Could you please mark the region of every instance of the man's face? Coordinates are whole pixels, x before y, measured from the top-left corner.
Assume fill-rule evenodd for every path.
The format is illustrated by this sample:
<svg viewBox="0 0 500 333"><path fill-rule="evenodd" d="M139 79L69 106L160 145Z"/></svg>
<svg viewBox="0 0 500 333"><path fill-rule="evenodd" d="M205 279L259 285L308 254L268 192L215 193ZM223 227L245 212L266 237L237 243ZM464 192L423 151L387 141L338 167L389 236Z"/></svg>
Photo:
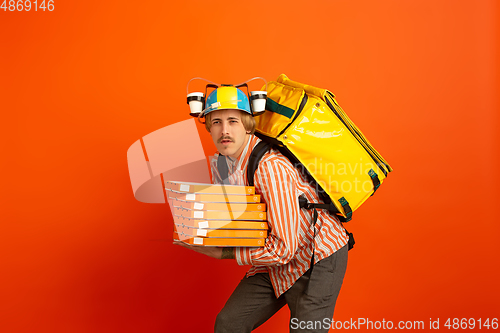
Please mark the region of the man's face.
<svg viewBox="0 0 500 333"><path fill-rule="evenodd" d="M223 155L234 158L238 158L242 151L248 139L248 135L241 120L241 111L232 109L224 110L213 111L211 114L211 126L210 133L215 144L219 152Z"/></svg>

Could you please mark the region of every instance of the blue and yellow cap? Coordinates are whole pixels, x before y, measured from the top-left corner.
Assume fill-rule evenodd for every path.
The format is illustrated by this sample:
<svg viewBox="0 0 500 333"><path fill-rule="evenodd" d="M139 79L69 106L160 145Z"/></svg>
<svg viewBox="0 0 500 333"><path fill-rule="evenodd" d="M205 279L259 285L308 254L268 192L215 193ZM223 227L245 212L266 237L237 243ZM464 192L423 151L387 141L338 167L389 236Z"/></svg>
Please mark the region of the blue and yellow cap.
<svg viewBox="0 0 500 333"><path fill-rule="evenodd" d="M206 107L203 111L203 116L205 116L209 113L213 111L227 109L235 109L252 114L248 98L243 91L235 87L231 86L223 86L218 88L210 93L206 100Z"/></svg>

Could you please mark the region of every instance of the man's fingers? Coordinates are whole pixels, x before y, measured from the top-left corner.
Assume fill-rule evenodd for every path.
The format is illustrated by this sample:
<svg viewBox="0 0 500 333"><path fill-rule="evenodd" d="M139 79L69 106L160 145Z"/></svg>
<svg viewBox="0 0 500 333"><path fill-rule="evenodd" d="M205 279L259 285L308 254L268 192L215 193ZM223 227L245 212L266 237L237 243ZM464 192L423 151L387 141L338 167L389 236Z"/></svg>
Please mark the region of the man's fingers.
<svg viewBox="0 0 500 333"><path fill-rule="evenodd" d="M173 243L174 245L178 245L186 248L191 248L191 245L190 245L178 240L174 240Z"/></svg>
<svg viewBox="0 0 500 333"><path fill-rule="evenodd" d="M173 243L174 245L178 245L185 248L193 250L197 252L201 252L202 251L201 247L189 244L178 240L174 240Z"/></svg>

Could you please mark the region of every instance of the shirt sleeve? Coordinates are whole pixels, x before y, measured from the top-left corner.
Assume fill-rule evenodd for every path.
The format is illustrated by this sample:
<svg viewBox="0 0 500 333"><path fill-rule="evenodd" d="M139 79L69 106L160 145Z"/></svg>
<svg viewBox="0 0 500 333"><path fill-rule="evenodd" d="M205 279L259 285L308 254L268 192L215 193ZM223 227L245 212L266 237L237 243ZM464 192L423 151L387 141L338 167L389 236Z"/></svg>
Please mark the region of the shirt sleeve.
<svg viewBox="0 0 500 333"><path fill-rule="evenodd" d="M269 266L283 265L289 262L294 256L297 249L298 241L299 215L298 191L296 185L295 169L282 161L275 159L261 162L255 174L254 184L256 189L262 196L267 206L267 214L270 230L264 246L256 248L252 247L237 247L235 251L235 256L239 265Z"/></svg>

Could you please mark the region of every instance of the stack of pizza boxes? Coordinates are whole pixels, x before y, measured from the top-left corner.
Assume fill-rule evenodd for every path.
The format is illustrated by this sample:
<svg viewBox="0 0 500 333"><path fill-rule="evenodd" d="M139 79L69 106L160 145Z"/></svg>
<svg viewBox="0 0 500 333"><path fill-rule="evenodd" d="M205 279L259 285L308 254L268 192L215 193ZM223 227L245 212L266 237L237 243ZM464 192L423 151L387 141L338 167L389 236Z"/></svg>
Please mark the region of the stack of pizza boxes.
<svg viewBox="0 0 500 333"><path fill-rule="evenodd" d="M192 245L230 247L245 246L256 247L263 246L268 232L268 225L266 221L266 205L261 202L260 195L255 194L255 188L251 186L219 185L170 181L166 181L165 187L174 222L174 238Z"/></svg>

